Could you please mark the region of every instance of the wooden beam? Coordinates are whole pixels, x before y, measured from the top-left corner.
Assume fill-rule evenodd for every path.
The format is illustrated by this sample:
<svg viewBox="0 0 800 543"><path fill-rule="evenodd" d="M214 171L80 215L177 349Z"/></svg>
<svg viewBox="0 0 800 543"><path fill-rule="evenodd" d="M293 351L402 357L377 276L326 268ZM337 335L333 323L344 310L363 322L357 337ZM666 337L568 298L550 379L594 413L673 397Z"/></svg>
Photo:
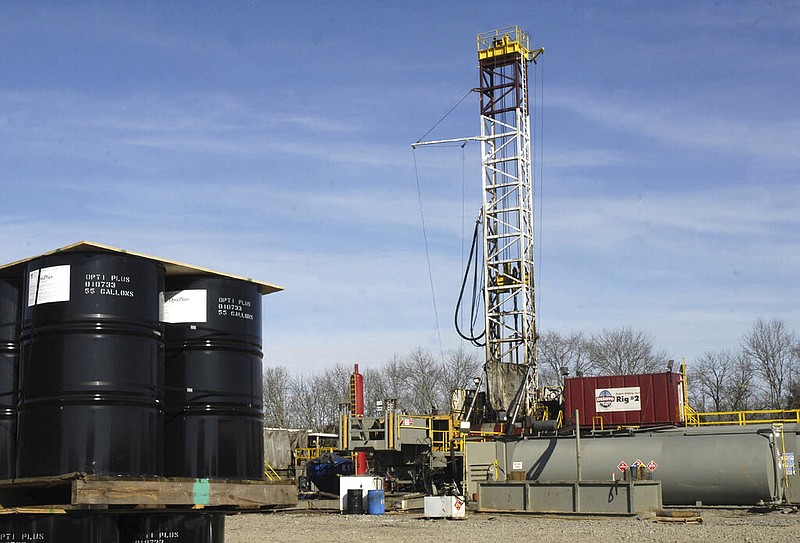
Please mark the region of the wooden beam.
<svg viewBox="0 0 800 543"><path fill-rule="evenodd" d="M297 490L294 484L286 483L254 482L239 482L207 480L187 481L142 481L86 477L72 481L72 505L157 505L232 506L243 508L279 507L291 506L297 504Z"/></svg>

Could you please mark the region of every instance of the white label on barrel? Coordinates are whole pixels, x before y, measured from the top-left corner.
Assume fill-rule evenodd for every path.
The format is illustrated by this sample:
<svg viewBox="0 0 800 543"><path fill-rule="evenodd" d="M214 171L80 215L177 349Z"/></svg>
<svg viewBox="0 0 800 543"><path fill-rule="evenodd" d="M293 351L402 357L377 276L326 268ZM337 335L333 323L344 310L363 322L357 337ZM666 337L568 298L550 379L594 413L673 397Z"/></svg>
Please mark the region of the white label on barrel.
<svg viewBox="0 0 800 543"><path fill-rule="evenodd" d="M194 289L190 290L173 291L164 293L164 300L162 308L162 322L172 323L207 322L207 291L203 289Z"/></svg>
<svg viewBox="0 0 800 543"><path fill-rule="evenodd" d="M60 265L34 270L29 273L28 304L29 307L40 304L56 302L70 301L70 265Z"/></svg>

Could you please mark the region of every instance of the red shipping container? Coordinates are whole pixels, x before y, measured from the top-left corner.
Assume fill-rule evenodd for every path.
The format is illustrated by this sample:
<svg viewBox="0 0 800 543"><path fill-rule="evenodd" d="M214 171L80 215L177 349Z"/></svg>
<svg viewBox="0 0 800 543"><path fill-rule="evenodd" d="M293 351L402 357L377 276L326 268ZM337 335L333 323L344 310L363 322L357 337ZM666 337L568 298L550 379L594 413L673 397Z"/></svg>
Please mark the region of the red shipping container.
<svg viewBox="0 0 800 543"><path fill-rule="evenodd" d="M610 376L578 377L565 379L565 419L570 420L578 409L581 427L593 427L609 429L623 426L648 427L666 425L682 426L684 404L682 378L681 373L668 372L662 373Z"/></svg>

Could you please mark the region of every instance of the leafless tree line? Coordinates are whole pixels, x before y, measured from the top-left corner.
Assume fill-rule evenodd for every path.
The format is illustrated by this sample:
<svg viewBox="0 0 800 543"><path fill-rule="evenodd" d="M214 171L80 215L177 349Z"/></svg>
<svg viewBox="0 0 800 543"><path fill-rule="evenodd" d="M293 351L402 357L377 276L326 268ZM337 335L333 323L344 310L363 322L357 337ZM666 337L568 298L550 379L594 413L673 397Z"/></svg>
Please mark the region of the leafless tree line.
<svg viewBox="0 0 800 543"><path fill-rule="evenodd" d="M752 409L781 409L800 406L800 339L783 321L758 319L741 339L737 349L705 352L699 359L688 361L689 402L698 411L732 411ZM545 332L537 343L540 384L553 385L563 383L563 375L619 375L667 371L668 353L655 347L653 336L629 326L587 334L580 331L564 334L553 331ZM482 356L460 349L448 352L442 359L419 347L404 355L395 355L379 368L363 368L366 415L374 415L378 400L397 399L397 408L406 413L426 414L436 410L449 410L452 389L472 386L472 379L482 374ZM336 364L316 374L291 373L286 367L266 367L264 374L264 404L267 426L309 428L320 431L335 431L338 424L338 406L349 401L349 379L353 366ZM678 370L677 360L673 369Z"/></svg>
<svg viewBox="0 0 800 543"><path fill-rule="evenodd" d="M421 347L405 355L396 355L378 368L360 368L364 378L366 415L374 415L378 400L393 399L397 400L397 408L406 413L426 414L436 410L450 411L451 389L464 388L472 383L473 378L481 374L482 362L475 353L460 349L447 352L442 360ZM350 365L336 364L318 373L312 374L296 374L281 366L264 368L264 395L265 425L273 427L289 427L308 428L320 431L336 431L339 417L339 404L350 402L349 380L354 368Z"/></svg>
<svg viewBox="0 0 800 543"><path fill-rule="evenodd" d="M783 321L776 319L768 320L758 319L741 339L738 349L707 352L691 366L689 377L689 398L695 408L704 411L722 411L760 409L800 408L800 340L795 332L789 329Z"/></svg>
<svg viewBox="0 0 800 543"><path fill-rule="evenodd" d="M540 383L553 385L561 383L564 375L620 375L666 371L667 359L667 351L655 349L653 337L643 331L626 326L614 329L605 329L595 334L588 335L580 331L564 334L552 331L543 333L537 345L539 366Z"/></svg>
<svg viewBox="0 0 800 543"><path fill-rule="evenodd" d="M755 409L780 409L800 407L800 339L783 321L758 319L741 339L738 348L706 352L696 360L687 361L689 400L691 405L700 411L733 411ZM617 375L665 371L667 366L667 352L655 348L652 336L630 326L587 335L580 331L566 334L551 331L543 334L538 344L538 357L540 364L540 379L543 384L558 384L564 371L574 375Z"/></svg>

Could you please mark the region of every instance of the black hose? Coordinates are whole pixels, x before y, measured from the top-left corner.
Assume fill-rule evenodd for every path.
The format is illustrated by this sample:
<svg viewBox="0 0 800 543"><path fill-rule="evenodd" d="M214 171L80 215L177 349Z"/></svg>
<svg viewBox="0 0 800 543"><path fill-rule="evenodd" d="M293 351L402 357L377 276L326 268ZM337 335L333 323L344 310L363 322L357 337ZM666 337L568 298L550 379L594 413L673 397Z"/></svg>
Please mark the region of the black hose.
<svg viewBox="0 0 800 543"><path fill-rule="evenodd" d="M475 225L472 242L466 267L454 313L454 320L455 328L460 337L479 347L485 346L485 342L480 341L486 334L485 328L480 334L476 334L474 329L477 317L479 297L481 291L478 279L478 251L476 251L479 241L479 237L481 221L480 216ZM459 315L464 296L467 281L469 277L471 269L474 269L473 274L473 283L471 299L470 316L470 329L468 335L463 332L459 324ZM476 262L473 267L473 257Z"/></svg>

